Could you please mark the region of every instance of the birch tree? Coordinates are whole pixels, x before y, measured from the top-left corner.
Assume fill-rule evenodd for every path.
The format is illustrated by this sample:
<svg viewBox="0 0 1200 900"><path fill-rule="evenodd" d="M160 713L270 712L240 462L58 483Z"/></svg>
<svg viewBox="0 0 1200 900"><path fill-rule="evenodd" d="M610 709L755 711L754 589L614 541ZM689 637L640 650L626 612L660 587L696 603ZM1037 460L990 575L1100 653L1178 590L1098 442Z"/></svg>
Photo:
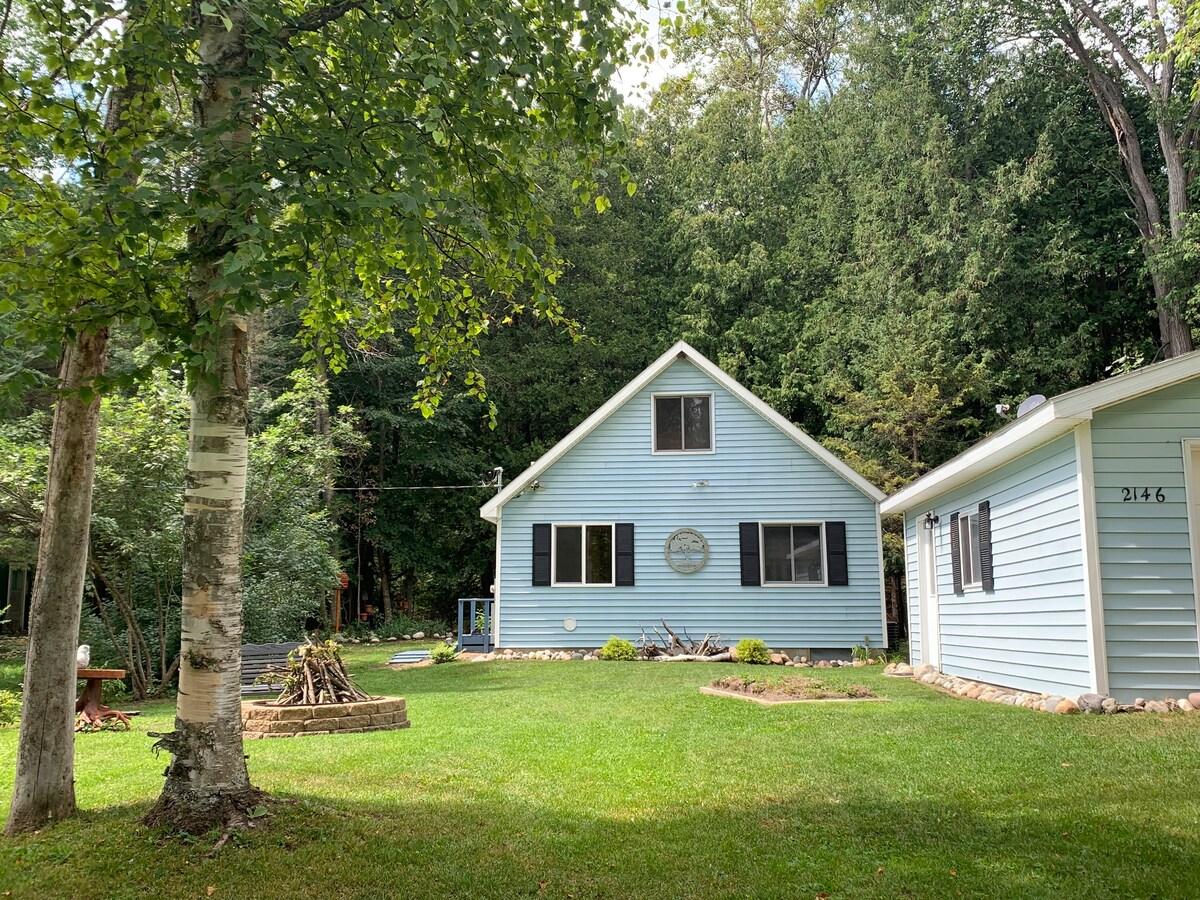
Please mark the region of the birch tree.
<svg viewBox="0 0 1200 900"><path fill-rule="evenodd" d="M425 415L433 413L444 385L474 356L478 337L518 310L565 323L552 291L559 267L549 221L540 204L539 163L552 156L575 158L582 168L576 186L581 202L607 206L593 179L619 173L604 168L623 141L610 76L643 49L629 40L639 29L635 15L615 0L558 2L489 0L343 0L311 5L292 0L220 0L153 8L132 42L155 81L133 80L117 65L112 34L128 34L131 8L101 0L86 8L64 2L36 7L45 43L70 58L57 71L48 48L34 74L11 75L4 87L17 107L36 81L31 125L53 145L61 129L84 135L57 155L75 164L89 147L93 118L132 82L154 100L139 102L125 131L152 135L155 152L141 152L136 173L109 180L118 209L129 213L97 227L117 244L150 248L127 267L151 280L181 285L178 302L106 311L144 321L182 346L192 397L184 515L182 657L176 725L157 745L171 752L166 785L148 820L190 831L235 821L255 798L243 756L240 729L241 555L247 460L248 326L250 313L268 304L302 305L303 339L338 364L329 336L350 327L365 343L387 332L396 317L405 317L425 367L413 401ZM483 378L467 371L468 391L486 400Z"/></svg>

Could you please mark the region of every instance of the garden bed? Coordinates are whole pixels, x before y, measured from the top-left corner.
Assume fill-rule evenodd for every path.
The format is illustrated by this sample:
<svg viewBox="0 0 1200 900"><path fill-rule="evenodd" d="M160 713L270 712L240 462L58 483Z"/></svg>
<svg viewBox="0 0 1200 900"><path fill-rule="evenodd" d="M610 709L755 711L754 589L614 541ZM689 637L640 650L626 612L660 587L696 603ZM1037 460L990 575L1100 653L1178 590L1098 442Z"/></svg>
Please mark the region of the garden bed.
<svg viewBox="0 0 1200 900"><path fill-rule="evenodd" d="M730 676L715 681L701 689L702 693L751 701L764 705L773 705L790 703L882 701L886 699L877 697L871 689L862 685L849 685L843 688L833 687L816 678L801 676L748 678L737 676Z"/></svg>

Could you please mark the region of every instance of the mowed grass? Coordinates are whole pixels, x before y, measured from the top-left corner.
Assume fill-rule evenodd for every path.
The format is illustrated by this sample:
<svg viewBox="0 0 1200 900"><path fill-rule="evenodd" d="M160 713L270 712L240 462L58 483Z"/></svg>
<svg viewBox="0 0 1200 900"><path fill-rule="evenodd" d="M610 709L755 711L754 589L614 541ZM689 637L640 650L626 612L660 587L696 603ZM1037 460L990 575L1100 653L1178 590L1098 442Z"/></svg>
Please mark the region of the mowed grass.
<svg viewBox="0 0 1200 900"><path fill-rule="evenodd" d="M0 892L17 897L541 897L556 898L629 897L1196 897L1200 889L1200 715L1066 718L953 698L867 669L822 672L833 686L864 682L892 703L762 706L698 693L709 680L751 668L725 665L576 662L459 663L397 672L382 666L395 645L347 651L361 684L373 693L406 696L413 726L405 731L247 742L251 777L276 798L261 826L214 850L214 834L181 843L139 826L139 818L159 791L164 760L152 757L147 732L170 727L172 704L147 704L132 732L84 735L77 742L78 819L20 839L0 838ZM0 816L9 804L17 732L0 730Z"/></svg>

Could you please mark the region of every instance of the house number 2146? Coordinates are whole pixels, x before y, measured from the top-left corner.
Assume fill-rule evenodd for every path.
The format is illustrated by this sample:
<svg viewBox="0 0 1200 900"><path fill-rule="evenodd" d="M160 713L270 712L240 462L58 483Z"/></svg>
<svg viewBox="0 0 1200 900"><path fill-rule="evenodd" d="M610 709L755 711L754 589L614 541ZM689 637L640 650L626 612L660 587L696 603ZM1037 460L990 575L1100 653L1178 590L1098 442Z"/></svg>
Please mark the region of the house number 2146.
<svg viewBox="0 0 1200 900"><path fill-rule="evenodd" d="M1123 502L1130 502L1143 501L1148 502L1152 500L1159 503L1165 502L1166 498L1163 488L1154 489L1152 493L1150 488L1121 488Z"/></svg>

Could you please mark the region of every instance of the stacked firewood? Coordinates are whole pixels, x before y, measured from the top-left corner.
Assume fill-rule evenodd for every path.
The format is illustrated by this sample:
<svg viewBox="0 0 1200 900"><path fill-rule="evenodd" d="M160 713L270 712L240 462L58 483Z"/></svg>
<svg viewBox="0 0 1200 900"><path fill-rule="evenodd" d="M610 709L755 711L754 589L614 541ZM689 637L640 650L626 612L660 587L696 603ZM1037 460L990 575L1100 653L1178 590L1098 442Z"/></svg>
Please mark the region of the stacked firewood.
<svg viewBox="0 0 1200 900"><path fill-rule="evenodd" d="M639 624L643 634L639 640L643 657L649 660L660 661L702 661L713 662L730 661L732 657L731 651L722 645L720 633L708 633L699 641L694 640L684 628L682 637L668 626L665 620L660 620L665 636L656 626L652 626L653 637L647 635L645 628Z"/></svg>
<svg viewBox="0 0 1200 900"><path fill-rule="evenodd" d="M317 641L310 637L305 643L289 653L286 668L271 667L259 680L271 684L283 684L283 688L275 703L279 705L311 705L345 703L372 699L353 683L341 660L338 645L333 641Z"/></svg>

